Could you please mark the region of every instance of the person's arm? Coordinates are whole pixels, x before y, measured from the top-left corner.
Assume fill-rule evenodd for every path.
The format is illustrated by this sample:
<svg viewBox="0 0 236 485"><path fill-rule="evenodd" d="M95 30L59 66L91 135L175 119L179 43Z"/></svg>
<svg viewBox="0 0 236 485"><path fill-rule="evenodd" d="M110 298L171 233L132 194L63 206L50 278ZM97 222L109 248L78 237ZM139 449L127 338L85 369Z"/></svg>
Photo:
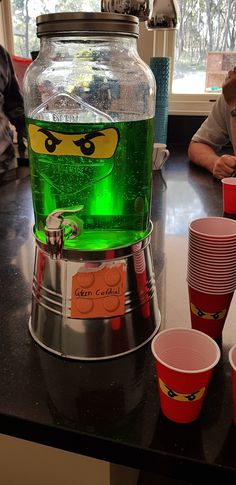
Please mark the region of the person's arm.
<svg viewBox="0 0 236 485"><path fill-rule="evenodd" d="M233 145L235 156L236 154L236 118L235 116L231 118L231 127L233 139Z"/></svg>
<svg viewBox="0 0 236 485"><path fill-rule="evenodd" d="M202 167L207 169L211 172L213 172L214 166L219 157L213 149L208 145L204 143L197 142L191 141L188 150L188 156L192 162Z"/></svg>
<svg viewBox="0 0 236 485"><path fill-rule="evenodd" d="M234 67L234 69L230 71L229 72L227 77L222 87L222 91L226 102L229 108L229 110L231 114L231 125L232 139L234 151L234 152L236 156L236 67Z"/></svg>
<svg viewBox="0 0 236 485"><path fill-rule="evenodd" d="M227 154L219 155L220 151L232 138L230 126L230 118L229 109L223 95L220 95L216 102L215 102L209 115L192 138L188 150L188 156L192 162L205 168L211 172L213 176L219 179L226 177L232 176L236 169L236 156Z"/></svg>
<svg viewBox="0 0 236 485"><path fill-rule="evenodd" d="M221 179L225 177L230 177L234 172L236 168L236 157L231 155L225 154L220 156L214 151L212 147L204 143L197 142L191 141L188 150L188 156L191 161L196 164L204 168L205 168L213 174L215 178Z"/></svg>

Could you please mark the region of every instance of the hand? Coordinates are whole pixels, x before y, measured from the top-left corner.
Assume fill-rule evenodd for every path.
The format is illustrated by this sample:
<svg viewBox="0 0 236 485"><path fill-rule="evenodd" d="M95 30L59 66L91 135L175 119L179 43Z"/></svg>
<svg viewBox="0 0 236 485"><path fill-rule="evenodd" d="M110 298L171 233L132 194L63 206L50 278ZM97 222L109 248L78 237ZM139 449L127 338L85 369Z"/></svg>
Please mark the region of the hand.
<svg viewBox="0 0 236 485"><path fill-rule="evenodd" d="M236 169L236 156L234 156L225 154L216 159L212 172L214 177L221 179L227 177L231 177L235 171Z"/></svg>
<svg viewBox="0 0 236 485"><path fill-rule="evenodd" d="M226 102L232 110L236 105L236 67L234 67L234 69L229 71L224 83L223 82L222 91Z"/></svg>

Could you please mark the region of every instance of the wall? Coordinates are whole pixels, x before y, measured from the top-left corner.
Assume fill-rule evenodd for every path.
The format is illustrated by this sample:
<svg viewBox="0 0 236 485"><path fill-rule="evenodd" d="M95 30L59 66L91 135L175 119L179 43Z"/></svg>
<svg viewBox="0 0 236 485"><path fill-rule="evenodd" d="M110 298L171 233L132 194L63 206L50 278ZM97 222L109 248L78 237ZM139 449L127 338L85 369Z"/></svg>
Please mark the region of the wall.
<svg viewBox="0 0 236 485"><path fill-rule="evenodd" d="M139 471L88 457L45 446L0 434L0 484L5 485L63 485L67 484L72 485L119 485L123 483L126 485L136 485Z"/></svg>
<svg viewBox="0 0 236 485"><path fill-rule="evenodd" d="M11 5L10 0L0 0L0 43L7 49L9 53L13 54L14 50L13 35L12 29L11 12Z"/></svg>
<svg viewBox="0 0 236 485"><path fill-rule="evenodd" d="M180 144L188 144L190 141L193 135L197 130L206 118L206 116L173 115L169 115L168 120L168 125L167 144L175 143Z"/></svg>
<svg viewBox="0 0 236 485"><path fill-rule="evenodd" d="M0 43L1 45L5 45L4 38L4 31L3 20L2 11L3 5L1 1L0 3Z"/></svg>

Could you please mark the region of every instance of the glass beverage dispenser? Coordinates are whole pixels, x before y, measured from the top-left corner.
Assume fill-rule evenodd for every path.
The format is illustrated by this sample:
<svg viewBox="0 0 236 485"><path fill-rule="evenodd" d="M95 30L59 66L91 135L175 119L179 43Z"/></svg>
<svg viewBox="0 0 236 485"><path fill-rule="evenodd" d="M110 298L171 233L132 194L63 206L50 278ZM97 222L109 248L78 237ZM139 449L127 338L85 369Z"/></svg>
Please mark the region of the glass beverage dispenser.
<svg viewBox="0 0 236 485"><path fill-rule="evenodd" d="M145 344L158 330L160 322L150 245L151 227L150 210L152 171L153 123L155 104L155 82L151 71L137 54L138 18L130 15L80 12L48 14L37 17L37 34L41 41L39 55L27 71L24 82L24 97L27 122L29 158L35 220L34 231L36 246L31 319L29 325L32 336L39 344L56 354L75 359L102 359L125 354Z"/></svg>

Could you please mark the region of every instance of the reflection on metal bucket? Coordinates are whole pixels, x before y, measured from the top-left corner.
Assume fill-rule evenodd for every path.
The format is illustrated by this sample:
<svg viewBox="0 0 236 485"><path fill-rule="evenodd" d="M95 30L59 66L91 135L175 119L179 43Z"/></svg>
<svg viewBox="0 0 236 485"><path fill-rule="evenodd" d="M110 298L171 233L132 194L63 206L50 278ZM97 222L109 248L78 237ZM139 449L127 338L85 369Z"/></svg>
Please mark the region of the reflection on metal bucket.
<svg viewBox="0 0 236 485"><path fill-rule="evenodd" d="M149 343L137 351L116 359L93 362L86 362L66 361L58 358L38 347L38 354L47 389L49 409L54 420L64 426L75 426L79 423L80 431L91 432L98 430L102 432L121 429L128 421L137 423L131 427L131 432L137 434L137 439L141 439L148 446L153 434L153 427L147 425L144 430L140 424L145 413L154 415L158 410L156 381L152 378L155 374L154 364ZM154 398L149 402L147 394L154 394Z"/></svg>
<svg viewBox="0 0 236 485"><path fill-rule="evenodd" d="M139 348L151 339L157 331L160 325L160 315L157 298L150 242L150 232L146 237L135 244L106 251L83 251L63 249L62 258L57 260L51 258L45 245L37 241L36 250L33 289L32 312L29 327L33 337L40 345L54 353L66 358L87 360L106 359L112 357L117 357ZM100 281L100 286L94 286L94 280ZM82 282L82 290L78 282Z"/></svg>

